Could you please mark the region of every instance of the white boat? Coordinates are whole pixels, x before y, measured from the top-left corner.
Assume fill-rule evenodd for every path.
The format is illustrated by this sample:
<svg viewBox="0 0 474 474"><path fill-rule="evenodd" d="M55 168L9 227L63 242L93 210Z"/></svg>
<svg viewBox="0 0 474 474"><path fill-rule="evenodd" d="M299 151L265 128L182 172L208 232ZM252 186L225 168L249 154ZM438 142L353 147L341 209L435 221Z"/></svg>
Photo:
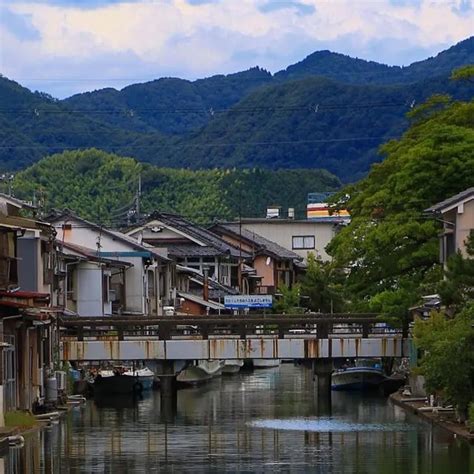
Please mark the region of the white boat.
<svg viewBox="0 0 474 474"><path fill-rule="evenodd" d="M151 390L153 387L154 378L155 378L154 374L149 368L145 367L143 368L134 370L129 369L123 373L127 376L137 377L139 382L142 386L144 390Z"/></svg>
<svg viewBox="0 0 474 474"><path fill-rule="evenodd" d="M364 390L377 388L383 382L387 379L381 367L379 359L358 359L356 362L354 367L348 367L340 369L332 373L332 379L331 386L332 390Z"/></svg>
<svg viewBox="0 0 474 474"><path fill-rule="evenodd" d="M243 366L244 365L244 361L240 359L226 359L228 360L224 360L224 364L222 369L222 373L225 374L233 374L238 373Z"/></svg>
<svg viewBox="0 0 474 474"><path fill-rule="evenodd" d="M276 367L280 366L281 360L279 359L253 359L253 367L256 368L267 368Z"/></svg>
<svg viewBox="0 0 474 474"><path fill-rule="evenodd" d="M209 380L221 374L224 364L224 360L199 360L198 362L185 368L185 369L178 374L177 379L178 383L195 385Z"/></svg>

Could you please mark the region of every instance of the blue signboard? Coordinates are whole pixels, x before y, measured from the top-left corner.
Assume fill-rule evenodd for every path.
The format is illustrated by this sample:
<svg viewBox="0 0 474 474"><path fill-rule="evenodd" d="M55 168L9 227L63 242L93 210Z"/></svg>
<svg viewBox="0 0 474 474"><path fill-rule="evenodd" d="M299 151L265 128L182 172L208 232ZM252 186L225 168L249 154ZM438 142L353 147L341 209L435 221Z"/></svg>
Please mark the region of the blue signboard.
<svg viewBox="0 0 474 474"><path fill-rule="evenodd" d="M272 295L230 295L224 297L224 306L231 309L256 308L271 308L273 303Z"/></svg>

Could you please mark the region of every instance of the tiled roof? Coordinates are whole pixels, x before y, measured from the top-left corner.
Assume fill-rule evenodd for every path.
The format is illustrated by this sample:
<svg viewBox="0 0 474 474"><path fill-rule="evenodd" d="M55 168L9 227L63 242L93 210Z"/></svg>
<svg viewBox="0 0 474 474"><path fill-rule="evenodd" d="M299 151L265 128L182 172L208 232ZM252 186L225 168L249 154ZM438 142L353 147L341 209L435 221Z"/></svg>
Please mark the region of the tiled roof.
<svg viewBox="0 0 474 474"><path fill-rule="evenodd" d="M217 249L213 247L195 245L191 244L177 244L173 245L167 245L168 255L175 257L214 257L222 255L222 252Z"/></svg>
<svg viewBox="0 0 474 474"><path fill-rule="evenodd" d="M436 204L427 209L426 208L426 212L439 212L453 205L470 197L474 197L474 186L467 189Z"/></svg>
<svg viewBox="0 0 474 474"><path fill-rule="evenodd" d="M226 254L235 257L249 258L249 255L232 246L215 234L208 230L178 215L167 213L154 212L150 217L152 220L156 219L162 222L166 225L179 231L203 243L205 246L215 248L221 256Z"/></svg>
<svg viewBox="0 0 474 474"><path fill-rule="evenodd" d="M217 224L211 228L218 233L222 232L224 233L231 234L239 240L240 236L243 240L256 247L254 252L262 254L269 254L275 258L279 259L302 260L302 258L297 254L262 236L242 227L239 223L224 223L220 224Z"/></svg>

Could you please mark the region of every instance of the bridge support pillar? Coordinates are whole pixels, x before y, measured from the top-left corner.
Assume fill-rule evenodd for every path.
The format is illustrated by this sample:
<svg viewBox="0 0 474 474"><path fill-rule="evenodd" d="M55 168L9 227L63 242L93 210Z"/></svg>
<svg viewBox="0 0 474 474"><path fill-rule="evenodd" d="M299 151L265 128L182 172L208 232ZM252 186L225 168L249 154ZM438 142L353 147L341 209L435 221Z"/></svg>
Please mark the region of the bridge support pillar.
<svg viewBox="0 0 474 474"><path fill-rule="evenodd" d="M166 421L171 421L176 413L177 409L177 375L175 370L174 361L161 361L159 365L160 391L160 401L162 418Z"/></svg>
<svg viewBox="0 0 474 474"><path fill-rule="evenodd" d="M317 397L318 415L329 415L331 411L331 376L333 369L333 360L329 358L327 359L316 359L313 363L313 373L316 377L317 387Z"/></svg>

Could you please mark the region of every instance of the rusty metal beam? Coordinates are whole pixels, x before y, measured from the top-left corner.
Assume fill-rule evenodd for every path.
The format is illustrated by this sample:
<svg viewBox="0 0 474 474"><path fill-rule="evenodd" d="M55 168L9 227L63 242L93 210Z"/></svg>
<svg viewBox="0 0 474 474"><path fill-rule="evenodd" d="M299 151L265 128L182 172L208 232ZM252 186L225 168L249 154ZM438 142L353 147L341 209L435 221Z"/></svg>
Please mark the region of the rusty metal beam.
<svg viewBox="0 0 474 474"><path fill-rule="evenodd" d="M126 340L122 341L88 340L80 341L66 340L62 342L61 356L62 360L80 361L121 360L185 360L208 359L271 359L275 358L286 359L312 359L374 357L402 357L407 354L407 347L408 341L398 336L386 336L375 338L348 338L320 339L313 337L304 339L298 338L281 339L273 338L226 339L186 340Z"/></svg>

